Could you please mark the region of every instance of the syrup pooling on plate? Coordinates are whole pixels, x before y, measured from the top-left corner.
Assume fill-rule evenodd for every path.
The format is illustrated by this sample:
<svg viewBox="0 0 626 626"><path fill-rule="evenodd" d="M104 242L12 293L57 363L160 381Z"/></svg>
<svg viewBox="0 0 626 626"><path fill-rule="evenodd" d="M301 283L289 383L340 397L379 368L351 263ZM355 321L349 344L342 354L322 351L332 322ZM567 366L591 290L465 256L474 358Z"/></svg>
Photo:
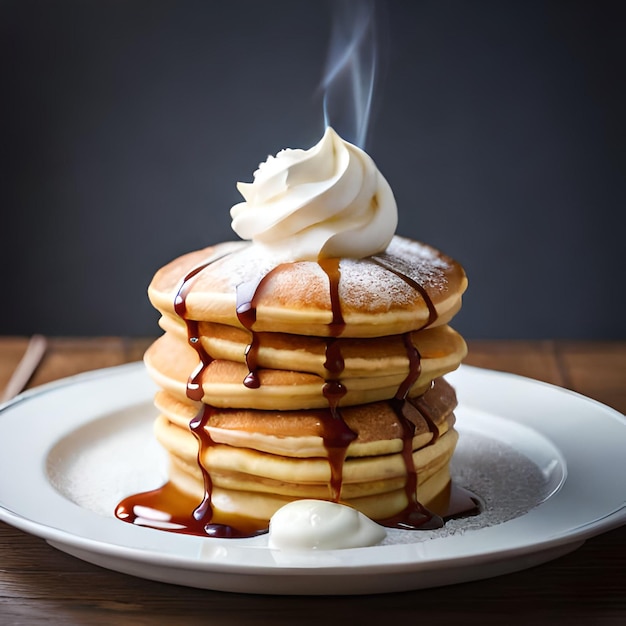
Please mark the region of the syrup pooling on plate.
<svg viewBox="0 0 626 626"><path fill-rule="evenodd" d="M267 532L268 523L264 520L259 520L246 516L220 514L212 518L212 522L207 522L205 512L213 513L210 507L201 509L193 498L177 489L173 483L168 482L162 487L146 492L133 495L121 501L116 507L115 514L120 520L138 525L180 534L199 536L210 536L226 538L241 538L254 536Z"/></svg>

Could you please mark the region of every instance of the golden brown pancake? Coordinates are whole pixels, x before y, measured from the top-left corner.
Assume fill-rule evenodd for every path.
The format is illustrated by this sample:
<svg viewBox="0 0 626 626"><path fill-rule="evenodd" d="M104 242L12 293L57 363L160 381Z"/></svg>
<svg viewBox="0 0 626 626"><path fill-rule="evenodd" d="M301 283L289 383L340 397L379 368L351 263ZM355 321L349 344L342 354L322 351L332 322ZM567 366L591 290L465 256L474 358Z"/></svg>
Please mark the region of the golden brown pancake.
<svg viewBox="0 0 626 626"><path fill-rule="evenodd" d="M237 315L238 289L241 301L249 300L247 292L256 293L256 314L255 331L280 332L324 337L329 335L333 314L328 275L319 263L306 261L283 264L275 268L270 259L259 258L256 247L246 242L227 242L179 257L157 272L149 288L150 301L163 314L175 315L174 304L182 280L194 269L204 267L193 278L185 300L187 317L194 320L214 322L239 327L243 326ZM385 253L363 259L340 259L339 297L344 326L342 337L375 337L399 334L429 326L446 324L460 308L462 295L467 285L467 278L460 264L430 246L395 236ZM260 276L265 276L260 289L256 290ZM437 311L432 316L431 306Z"/></svg>
<svg viewBox="0 0 626 626"><path fill-rule="evenodd" d="M301 371L261 368L258 373L260 384L259 388L248 388L243 383L249 371L245 363L245 353L246 345L242 342L238 361L216 359L205 368L201 378L204 403L220 407L227 407L287 410L309 408L324 408L328 406L328 401L323 392L325 377L306 371ZM179 399L186 398L186 386L189 375L198 366L198 354L179 335L167 332L153 343L143 357L148 371L157 384ZM409 371L406 347L404 358L396 351L403 338L386 339L394 347L389 359L378 357L378 367L369 367L369 375L350 377L351 372L343 371L340 378L347 391L340 401L341 407L393 398ZM421 359L421 375L408 393L413 396L422 394L434 379L456 368L465 353L465 344L453 330L447 333L434 329L439 334L445 334L449 345L442 341L441 352L448 348L453 352L428 359ZM393 368L390 363L396 357L400 362L398 368ZM304 360L312 354L301 349Z"/></svg>
<svg viewBox="0 0 626 626"><path fill-rule="evenodd" d="M336 343L344 362L342 376L349 377L379 376L381 371L386 373L407 376L409 372L409 362L404 334L383 337L363 338L337 338ZM273 332L258 332L255 337L259 347L257 359L259 367L273 369L290 370L313 373L323 377L328 377L328 371L324 365L328 343L328 338ZM409 339L419 352L423 369L441 375L455 369L466 354L467 348L462 336L446 324L437 327L411 332ZM251 333L245 329L209 322L199 322L200 340L203 347L212 358L244 363L247 346L253 341ZM164 315L158 323L169 335L177 335L182 341L187 342L187 330L183 320Z"/></svg>

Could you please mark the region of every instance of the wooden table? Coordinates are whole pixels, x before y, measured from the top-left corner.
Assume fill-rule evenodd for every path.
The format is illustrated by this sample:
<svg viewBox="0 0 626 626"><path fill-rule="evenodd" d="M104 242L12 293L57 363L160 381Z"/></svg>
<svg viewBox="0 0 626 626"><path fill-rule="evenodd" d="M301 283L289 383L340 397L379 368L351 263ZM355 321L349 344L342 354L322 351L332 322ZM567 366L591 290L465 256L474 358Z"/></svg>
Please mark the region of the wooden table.
<svg viewBox="0 0 626 626"><path fill-rule="evenodd" d="M589 540L578 551L541 566L492 579L427 590L362 597L287 597L251 596L199 590L146 581L99 568L55 550L39 539L0 523L0 624L261 624L321 624L332 623L400 625L475 624L626 624L626 526ZM620 411L626 412L626 343L588 343L561 341L470 341L469 364L517 373L573 389L607 404ZM115 338L53 339L42 364L31 381L30 387L90 369L105 367L139 359L150 340ZM0 338L0 390L5 384L28 343L22 338Z"/></svg>

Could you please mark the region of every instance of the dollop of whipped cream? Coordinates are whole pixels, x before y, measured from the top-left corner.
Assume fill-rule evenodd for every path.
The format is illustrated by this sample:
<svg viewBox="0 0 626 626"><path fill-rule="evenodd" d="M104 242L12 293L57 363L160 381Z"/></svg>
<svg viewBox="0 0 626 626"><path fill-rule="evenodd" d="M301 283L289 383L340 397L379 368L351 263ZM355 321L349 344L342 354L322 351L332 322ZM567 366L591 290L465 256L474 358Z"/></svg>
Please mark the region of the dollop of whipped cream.
<svg viewBox="0 0 626 626"><path fill-rule="evenodd" d="M270 519L268 547L283 550L327 550L366 547L377 544L386 537L385 529L355 509L347 506L327 501L305 499L291 502L278 510Z"/></svg>
<svg viewBox="0 0 626 626"><path fill-rule="evenodd" d="M246 200L231 207L232 229L243 239L250 240L283 262L291 261L316 260L329 257L363 258L383 251L392 239L397 225L397 208L393 192L369 155L359 148L343 140L331 127L327 128L320 142L308 150L296 149L284 149L260 164L251 183L238 183L237 188Z"/></svg>

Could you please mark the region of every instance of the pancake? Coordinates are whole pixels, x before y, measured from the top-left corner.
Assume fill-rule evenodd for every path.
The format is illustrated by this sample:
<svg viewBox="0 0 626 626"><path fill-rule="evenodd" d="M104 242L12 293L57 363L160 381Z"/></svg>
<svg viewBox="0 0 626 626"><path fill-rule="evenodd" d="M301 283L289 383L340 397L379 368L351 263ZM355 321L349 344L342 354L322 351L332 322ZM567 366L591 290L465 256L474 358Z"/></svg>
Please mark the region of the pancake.
<svg viewBox="0 0 626 626"><path fill-rule="evenodd" d="M208 322L200 322L198 328L201 345L212 358L244 363L247 348L253 340L257 342L257 365L262 368L289 370L313 373L326 378L329 372L324 365L329 347L329 338L297 335L274 332L259 332L254 334L244 329ZM379 376L381 371L407 377L410 368L405 335L393 335L384 337L362 338L336 337L334 349L339 351L343 360L342 376L351 377ZM468 351L462 336L446 324L437 327L411 332L409 338L420 354L423 369L441 375L455 369ZM158 323L168 334L178 336L182 341L187 342L187 328L180 318L164 315Z"/></svg>
<svg viewBox="0 0 626 626"><path fill-rule="evenodd" d="M254 300L255 317L253 329L257 332L277 332L324 337L333 335L334 309L332 291L333 275L337 273L337 296L342 318L341 337L378 337L398 334L448 323L460 308L462 295L468 285L465 273L460 264L430 246L395 236L384 253L362 259L345 259L322 262L304 261L275 265L270 258L259 257L258 248L246 242L227 242L181 256L170 263L156 273L147 292L154 307L164 314L176 317L175 303L181 287L185 287L185 315L188 319L245 327L237 313Z"/></svg>
<svg viewBox="0 0 626 626"><path fill-rule="evenodd" d="M224 407L286 410L328 407L328 400L324 393L327 378L310 372L264 368L258 370L259 388L249 388L243 384L250 370L245 362L245 344L241 344L237 361L216 358L203 369L200 378L203 392L202 401L213 406ZM181 400L187 398L187 384L189 375L198 365L198 356L195 350L175 334L167 332L153 343L145 353L144 359L148 372L157 384ZM346 392L339 401L339 406L348 406L389 399L393 397L409 373L409 363L405 348L404 358L393 352L389 361L395 358L401 363L394 369L383 355L372 360L379 366L369 368L369 375L352 377L353 370L342 370L340 380ZM429 387L432 380L456 368L465 353L465 343L451 329L447 336L449 346L443 343L439 354L434 358L421 359L419 376L408 392L410 396L420 395ZM394 338L395 346L403 345L403 338ZM453 350L448 354L440 354L447 349ZM310 357L311 353L306 352L305 360Z"/></svg>

